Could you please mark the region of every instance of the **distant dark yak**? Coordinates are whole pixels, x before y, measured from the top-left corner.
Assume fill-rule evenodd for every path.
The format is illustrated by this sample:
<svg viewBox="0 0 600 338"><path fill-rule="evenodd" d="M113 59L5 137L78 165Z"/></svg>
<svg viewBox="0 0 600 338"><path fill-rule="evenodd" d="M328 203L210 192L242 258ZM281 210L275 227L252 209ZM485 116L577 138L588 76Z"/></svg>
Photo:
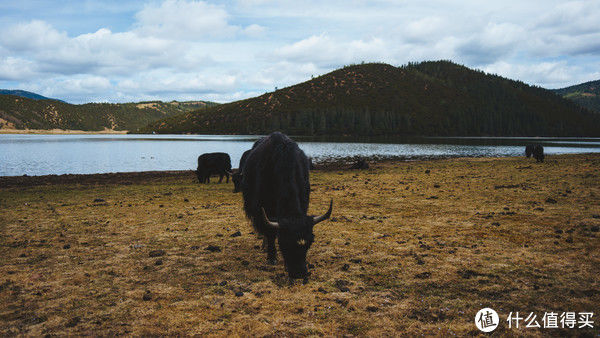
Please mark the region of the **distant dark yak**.
<svg viewBox="0 0 600 338"><path fill-rule="evenodd" d="M231 160L229 154L218 152L213 153L207 153L203 154L198 157L198 166L196 172L197 178L198 176L199 183L210 183L210 175L219 175L219 183L221 183L224 175L227 179L226 182L229 183L229 176L231 172Z"/></svg>
<svg viewBox="0 0 600 338"><path fill-rule="evenodd" d="M527 158L530 158L533 153L534 145L530 144L528 145L526 145L525 150L525 154Z"/></svg>
<svg viewBox="0 0 600 338"><path fill-rule="evenodd" d="M536 162L543 162L544 160L545 155L544 154L544 147L538 144L534 145L530 144L531 145L526 145L525 152L527 158L530 158L532 155L536 160Z"/></svg>
<svg viewBox="0 0 600 338"><path fill-rule="evenodd" d="M356 162L349 168L352 169L369 169L369 165L367 161L362 158L360 158L356 160Z"/></svg>
<svg viewBox="0 0 600 338"><path fill-rule="evenodd" d="M536 159L536 162L543 162L544 160L545 155L544 154L544 150L543 146L539 145L535 145L532 152L533 157Z"/></svg>
<svg viewBox="0 0 600 338"><path fill-rule="evenodd" d="M275 246L275 238L278 243L290 281L296 278L302 278L305 283L309 280L306 259L307 252L314 240L313 229L314 225L329 218L332 212L333 200L331 200L328 211L320 216L307 216L310 190L309 175L309 160L296 143L282 133L275 132L258 141L247 157L242 172L242 189L245 213L258 233L264 236L263 246L267 253L267 261L271 264L275 264L277 252Z"/></svg>

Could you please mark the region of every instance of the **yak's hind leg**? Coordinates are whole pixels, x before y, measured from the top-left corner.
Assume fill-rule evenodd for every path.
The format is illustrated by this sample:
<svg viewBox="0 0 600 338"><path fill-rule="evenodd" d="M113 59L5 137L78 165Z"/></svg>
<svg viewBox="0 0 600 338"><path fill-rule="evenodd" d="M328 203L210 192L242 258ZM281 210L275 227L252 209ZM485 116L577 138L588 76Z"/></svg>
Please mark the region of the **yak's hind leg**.
<svg viewBox="0 0 600 338"><path fill-rule="evenodd" d="M266 249L267 253L267 263L272 265L276 265L277 263L277 254L276 250L275 241L276 236L270 234L265 236L267 247Z"/></svg>

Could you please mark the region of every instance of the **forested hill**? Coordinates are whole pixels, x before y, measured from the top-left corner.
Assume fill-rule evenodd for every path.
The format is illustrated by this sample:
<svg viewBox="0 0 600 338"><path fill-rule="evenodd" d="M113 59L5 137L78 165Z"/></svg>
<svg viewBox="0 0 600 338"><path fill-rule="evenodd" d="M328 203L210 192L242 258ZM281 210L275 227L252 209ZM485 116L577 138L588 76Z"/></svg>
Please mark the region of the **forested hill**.
<svg viewBox="0 0 600 338"><path fill-rule="evenodd" d="M97 131L105 129L124 130L134 130L144 126L156 120L213 105L214 103L202 101L179 102L175 101L169 102L154 101L134 103L92 103L75 105L56 100L26 98L21 96L9 95L0 95L0 129L55 129Z"/></svg>
<svg viewBox="0 0 600 338"><path fill-rule="evenodd" d="M412 64L400 67L377 63L348 66L305 82L253 98L186 113L161 120L140 129L139 132L184 133L263 134L276 130L295 135L333 134L338 135L440 135L472 136L479 135L515 136L600 136L600 116L580 107L548 90L527 85L523 83L473 70L447 61Z"/></svg>
<svg viewBox="0 0 600 338"><path fill-rule="evenodd" d="M567 99L571 100L584 107L597 113L600 113L600 80L592 81L573 86L568 87L560 89L552 90L557 94Z"/></svg>
<svg viewBox="0 0 600 338"><path fill-rule="evenodd" d="M0 95L13 95L32 99L39 100L52 100L61 101L55 99L49 98L32 92L21 90L14 90L0 89Z"/></svg>

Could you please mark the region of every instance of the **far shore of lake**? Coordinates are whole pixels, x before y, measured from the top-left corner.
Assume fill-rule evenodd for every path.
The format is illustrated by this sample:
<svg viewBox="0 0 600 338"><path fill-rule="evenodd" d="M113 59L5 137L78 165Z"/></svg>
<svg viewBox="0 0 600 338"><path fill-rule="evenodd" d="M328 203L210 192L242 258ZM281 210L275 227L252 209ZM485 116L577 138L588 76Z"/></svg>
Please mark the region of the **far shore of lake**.
<svg viewBox="0 0 600 338"><path fill-rule="evenodd" d="M43 129L0 129L0 134L125 134L129 131L125 130L120 130L106 129L99 131L70 130L56 129L45 130Z"/></svg>

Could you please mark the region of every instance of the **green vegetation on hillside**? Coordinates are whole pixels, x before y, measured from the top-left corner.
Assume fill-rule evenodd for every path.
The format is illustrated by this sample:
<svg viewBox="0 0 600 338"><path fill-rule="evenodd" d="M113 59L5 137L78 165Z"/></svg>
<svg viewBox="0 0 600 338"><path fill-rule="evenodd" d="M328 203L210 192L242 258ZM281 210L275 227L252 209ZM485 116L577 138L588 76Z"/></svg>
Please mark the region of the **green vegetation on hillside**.
<svg viewBox="0 0 600 338"><path fill-rule="evenodd" d="M58 129L96 131L105 129L124 130L130 130L139 128L159 119L214 105L215 103L200 101L179 102L175 101L169 102L153 101L134 103L113 104L109 103L92 103L76 105L54 100L38 100L11 95L0 95L0 128L15 129Z"/></svg>
<svg viewBox="0 0 600 338"><path fill-rule="evenodd" d="M49 100L62 101L43 96L36 93L31 92L22 90L14 90L0 89L0 95L13 95L32 99L39 100Z"/></svg>
<svg viewBox="0 0 600 338"><path fill-rule="evenodd" d="M296 135L445 135L552 136L584 136L600 135L600 117L547 90L468 68L446 61L411 64L400 67L377 63L348 66L306 82L253 98L186 113L160 120L138 130L139 132L176 133L262 134L277 130Z"/></svg>
<svg viewBox="0 0 600 338"><path fill-rule="evenodd" d="M577 85L559 89L554 90L554 92L563 97L567 99L571 100L579 105L597 113L600 113L600 80L596 80L598 81L593 81L584 83Z"/></svg>

